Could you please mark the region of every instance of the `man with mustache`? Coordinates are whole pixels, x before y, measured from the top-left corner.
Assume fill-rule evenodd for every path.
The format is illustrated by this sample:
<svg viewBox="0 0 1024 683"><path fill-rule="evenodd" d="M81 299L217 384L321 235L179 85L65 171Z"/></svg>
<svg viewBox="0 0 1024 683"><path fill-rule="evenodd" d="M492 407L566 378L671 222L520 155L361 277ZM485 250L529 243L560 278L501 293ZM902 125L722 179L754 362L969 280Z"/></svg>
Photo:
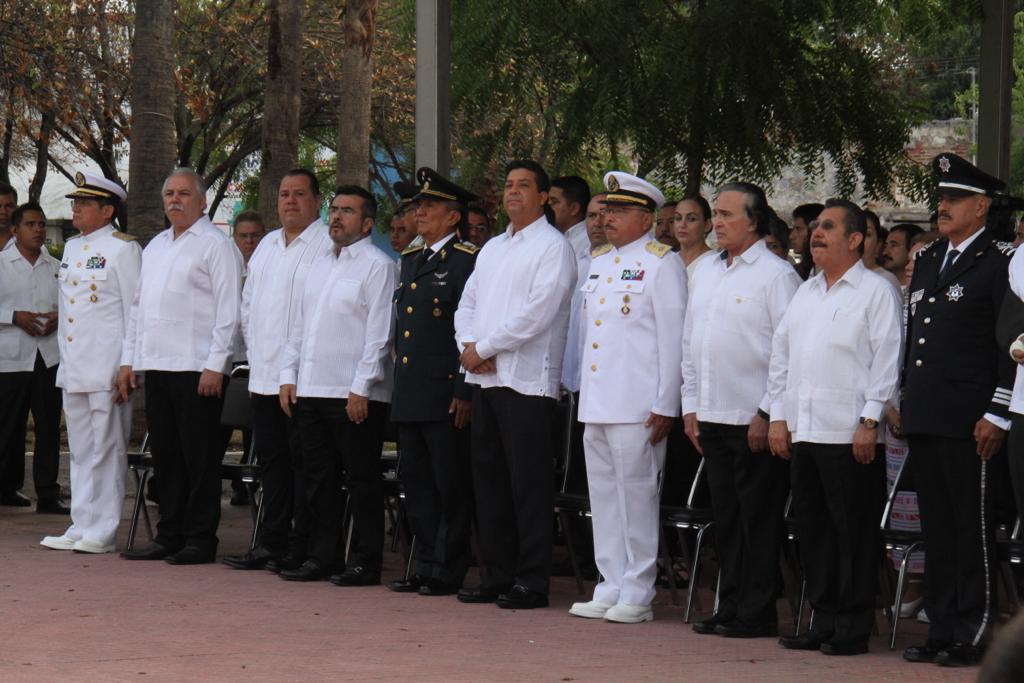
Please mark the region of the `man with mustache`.
<svg viewBox="0 0 1024 683"><path fill-rule="evenodd" d="M925 569L926 609L930 622L927 642L905 649L904 659L914 662L932 662L945 666L967 666L979 663L997 614L994 604L996 563L991 494L994 457L1002 457L1015 373L1014 363L997 340L996 323L1008 285L1008 266L1013 245L1000 241L987 224L994 195L1005 189L1005 184L952 153L942 153L932 163L938 186L938 227L942 237L917 256L911 281L901 426L909 442L912 472L916 486L927 556Z"/></svg>

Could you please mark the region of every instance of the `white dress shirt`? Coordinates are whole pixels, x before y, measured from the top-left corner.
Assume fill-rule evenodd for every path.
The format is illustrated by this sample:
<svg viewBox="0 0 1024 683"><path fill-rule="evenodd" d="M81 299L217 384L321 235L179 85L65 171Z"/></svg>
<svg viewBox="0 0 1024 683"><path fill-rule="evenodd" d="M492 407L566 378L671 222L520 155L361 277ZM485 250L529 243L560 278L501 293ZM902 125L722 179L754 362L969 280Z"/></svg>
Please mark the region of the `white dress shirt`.
<svg viewBox="0 0 1024 683"><path fill-rule="evenodd" d="M685 272L681 259L667 247L646 234L619 249L613 247L594 258L584 285L585 337L579 415L580 422L607 424L644 423L652 413L668 417L677 417L680 411L681 359L681 338L686 307L687 289Z"/></svg>
<svg viewBox="0 0 1024 683"><path fill-rule="evenodd" d="M235 330L239 322L240 287L242 262L231 240L204 215L175 239L172 227L156 235L143 251L143 266L122 353L122 365L128 365L138 372L149 370L180 372L200 372L204 370L225 373L229 371Z"/></svg>
<svg viewBox="0 0 1024 683"><path fill-rule="evenodd" d="M900 374L900 360L903 336L900 299L891 284L859 261L828 289L824 273L815 276L800 286L774 335L768 382L771 420L785 420L795 442L850 444L862 417L881 422L884 406L896 397Z"/></svg>
<svg viewBox="0 0 1024 683"><path fill-rule="evenodd" d="M329 228L318 218L286 246L283 229L273 230L260 242L250 259L247 278L242 292L241 315L241 326L250 365L249 392L265 395L277 395L279 391L282 353L297 310L301 303L307 276L312 265L316 260L331 253L333 246L329 236Z"/></svg>
<svg viewBox="0 0 1024 683"><path fill-rule="evenodd" d="M692 283L693 275L699 264L706 260L713 259L719 256L719 252L712 249L704 252L695 259L689 264L685 266L688 284Z"/></svg>
<svg viewBox="0 0 1024 683"><path fill-rule="evenodd" d="M476 350L481 358L494 360L497 371L484 374L466 373L466 381L485 388L508 387L522 394L550 397L558 397L570 309L571 289L576 280L575 257L568 241L542 216L526 227L514 232L510 226L504 233L488 241L478 254L476 265L465 286L454 320L457 341L461 349L469 342L476 342Z"/></svg>
<svg viewBox="0 0 1024 683"><path fill-rule="evenodd" d="M334 254L333 250L316 260L307 276L300 304L293 312L292 323L283 353L279 385L295 384L297 397L346 398L350 392L377 401L390 402L393 383L393 363L391 359L391 337L393 325L392 297L398 281L398 268L394 261L366 237Z"/></svg>
<svg viewBox="0 0 1024 683"><path fill-rule="evenodd" d="M58 308L58 273L61 263L53 258L44 247L34 265L30 263L16 247L0 252L0 372L33 372L35 365L37 353L41 354L46 367L53 367L59 360L57 336L52 333L45 336L31 336L12 322L15 311L43 313L56 312ZM8 242L14 244L14 237ZM40 325L46 321L40 318Z"/></svg>
<svg viewBox="0 0 1024 683"><path fill-rule="evenodd" d="M586 221L584 220L572 226L564 233L564 237L568 240L574 253L579 254L583 252L589 253L590 249L590 242L586 227Z"/></svg>
<svg viewBox="0 0 1024 683"><path fill-rule="evenodd" d="M1008 268L1009 286L1012 294L1024 300L1024 249L1018 248L1011 258ZM1016 374L1009 408L1010 412L1020 415L1024 415L1024 365L1018 364L1016 368ZM990 416L986 415L989 420L1001 427L1002 425L992 420Z"/></svg>
<svg viewBox="0 0 1024 683"><path fill-rule="evenodd" d="M583 287L586 283L592 259L588 240L586 247L575 251L577 275L570 302L570 310L569 323L562 369L562 384L568 392L579 392L581 384L581 367L585 332L583 307L584 297Z"/></svg>
<svg viewBox="0 0 1024 683"><path fill-rule="evenodd" d="M702 261L692 278L683 336L682 361L683 386L681 394L683 414L696 413L698 420L731 425L748 425L759 408L768 413L767 377L773 335L801 281L791 265L768 250L762 238L728 264L725 251L715 258Z"/></svg>

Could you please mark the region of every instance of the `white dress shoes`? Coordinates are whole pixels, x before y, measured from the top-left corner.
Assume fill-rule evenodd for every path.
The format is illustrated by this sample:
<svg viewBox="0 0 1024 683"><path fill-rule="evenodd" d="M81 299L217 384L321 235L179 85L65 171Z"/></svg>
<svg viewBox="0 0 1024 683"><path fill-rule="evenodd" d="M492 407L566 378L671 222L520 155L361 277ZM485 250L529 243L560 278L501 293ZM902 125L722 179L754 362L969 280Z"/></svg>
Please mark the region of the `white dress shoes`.
<svg viewBox="0 0 1024 683"><path fill-rule="evenodd" d="M604 620L620 623L639 623L653 620L653 611L649 605L632 605L623 603L619 603L606 611L604 615Z"/></svg>
<svg viewBox="0 0 1024 683"><path fill-rule="evenodd" d="M76 552L82 553L99 554L110 553L115 550L115 545L113 544L104 545L93 541L88 541L83 539L74 543L72 550Z"/></svg>
<svg viewBox="0 0 1024 683"><path fill-rule="evenodd" d="M572 615L585 618L598 619L604 618L607 611L615 605L610 604L594 600L587 602L575 602L568 612Z"/></svg>
<svg viewBox="0 0 1024 683"><path fill-rule="evenodd" d="M59 536L46 536L39 544L43 546L55 550L72 550L76 544L76 540L64 535Z"/></svg>

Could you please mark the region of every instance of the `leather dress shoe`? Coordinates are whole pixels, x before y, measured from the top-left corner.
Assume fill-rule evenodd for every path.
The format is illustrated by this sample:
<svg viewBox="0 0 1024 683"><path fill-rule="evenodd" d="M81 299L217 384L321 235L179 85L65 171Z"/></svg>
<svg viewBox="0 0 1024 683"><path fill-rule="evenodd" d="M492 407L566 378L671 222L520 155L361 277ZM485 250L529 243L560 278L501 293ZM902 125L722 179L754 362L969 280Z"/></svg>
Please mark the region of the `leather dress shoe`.
<svg viewBox="0 0 1024 683"><path fill-rule="evenodd" d="M419 575L413 575L406 579L398 579L391 581L387 584L387 588L393 592L404 593L416 593L425 582Z"/></svg>
<svg viewBox="0 0 1024 683"><path fill-rule="evenodd" d="M779 643L784 649L811 651L816 651L822 648L823 643L831 637L831 634L816 634L812 632L808 632L794 636L784 636L779 639Z"/></svg>
<svg viewBox="0 0 1024 683"><path fill-rule="evenodd" d="M206 564L215 562L216 556L215 551L205 549L195 546L185 546L183 549L165 558L167 563L173 565L193 565Z"/></svg>
<svg viewBox="0 0 1024 683"><path fill-rule="evenodd" d="M168 548L155 542L149 546L141 549L126 551L122 552L120 556L124 559L129 560L151 561L164 559L175 553L175 549Z"/></svg>
<svg viewBox="0 0 1024 683"><path fill-rule="evenodd" d="M738 620L716 626L715 633L730 638L747 638L770 637L777 637L778 633L777 623L773 622L749 622L736 619Z"/></svg>
<svg viewBox="0 0 1024 683"><path fill-rule="evenodd" d="M264 547L258 546L253 550L241 555L230 555L222 558L222 563L234 569L245 570L252 570L263 569L270 560L275 559L277 555Z"/></svg>
<svg viewBox="0 0 1024 683"><path fill-rule="evenodd" d="M701 621L695 622L692 626L693 631L699 634L716 634L716 628L720 625L729 623L735 620L735 615L731 613L717 613L709 618Z"/></svg>
<svg viewBox="0 0 1024 683"><path fill-rule="evenodd" d="M864 654L868 653L868 644L867 640L853 640L851 641L831 641L822 643L820 649L823 654L833 656L850 656Z"/></svg>
<svg viewBox="0 0 1024 683"><path fill-rule="evenodd" d="M31 507L31 500L19 491L15 491L7 492L0 494L0 505L16 507Z"/></svg>
<svg viewBox="0 0 1024 683"><path fill-rule="evenodd" d="M934 663L936 658L939 653L949 646L949 644L929 639L922 645L910 646L905 649L903 655L903 660L914 663Z"/></svg>
<svg viewBox="0 0 1024 683"><path fill-rule="evenodd" d="M307 559L302 565L294 569L282 569L279 574L280 578L287 581L296 581L305 582L320 581L326 579L329 575L329 570L318 561L311 559Z"/></svg>
<svg viewBox="0 0 1024 683"><path fill-rule="evenodd" d="M503 593L498 596L495 603L502 609L525 609L544 608L549 606L548 595L532 590L527 587L520 584L515 584L507 593Z"/></svg>
<svg viewBox="0 0 1024 683"><path fill-rule="evenodd" d="M70 515L70 508L63 503L59 498L38 499L36 506L36 512L40 514L45 514Z"/></svg>
<svg viewBox="0 0 1024 683"><path fill-rule="evenodd" d="M304 562L304 558L298 555L292 554L290 552L281 557L268 560L265 565L265 569L273 573L278 574L284 570L294 570L299 568Z"/></svg>
<svg viewBox="0 0 1024 683"><path fill-rule="evenodd" d="M463 603L472 604L476 604L493 603L498 599L499 595L503 593L505 589L497 588L492 588L484 586L480 586L476 588L464 588L459 590L457 594L457 600Z"/></svg>
<svg viewBox="0 0 1024 683"><path fill-rule="evenodd" d="M427 579L419 588L418 594L422 596L450 596L458 593L459 589L456 585L450 584L440 579Z"/></svg>
<svg viewBox="0 0 1024 683"><path fill-rule="evenodd" d="M978 665L981 661L984 655L984 648L961 642L958 642L942 650L936 655L934 662L936 665L946 667L965 667Z"/></svg>
<svg viewBox="0 0 1024 683"><path fill-rule="evenodd" d="M377 585L381 582L379 572L375 572L362 566L354 566L346 569L345 571L330 577L330 582L335 585L348 587Z"/></svg>

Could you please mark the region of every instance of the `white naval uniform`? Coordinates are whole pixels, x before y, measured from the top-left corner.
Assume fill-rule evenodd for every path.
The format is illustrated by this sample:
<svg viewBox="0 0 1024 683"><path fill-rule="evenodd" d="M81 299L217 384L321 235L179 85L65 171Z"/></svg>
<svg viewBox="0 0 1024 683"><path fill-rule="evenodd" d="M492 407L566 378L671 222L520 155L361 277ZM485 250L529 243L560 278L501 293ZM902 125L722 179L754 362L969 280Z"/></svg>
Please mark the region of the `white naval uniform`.
<svg viewBox="0 0 1024 683"><path fill-rule="evenodd" d="M680 414L681 340L687 296L686 272L680 258L647 234L619 249L606 245L596 250L583 290L585 298L585 328L579 420L585 424L584 443L594 527L595 562L603 580L596 586L593 600L608 604L647 605L653 600L659 535L659 482L666 451L666 439L653 446L649 441L650 429L644 425L651 413L674 418Z"/></svg>
<svg viewBox="0 0 1024 683"><path fill-rule="evenodd" d="M58 339L60 355L57 383L63 390L63 401L71 458L71 525L65 534L68 538L112 546L120 520L125 491L126 457L131 418L131 403L114 404L122 344L141 267L141 250L134 238L117 231L110 224L88 235L78 235L66 243L59 274L60 288Z"/></svg>

